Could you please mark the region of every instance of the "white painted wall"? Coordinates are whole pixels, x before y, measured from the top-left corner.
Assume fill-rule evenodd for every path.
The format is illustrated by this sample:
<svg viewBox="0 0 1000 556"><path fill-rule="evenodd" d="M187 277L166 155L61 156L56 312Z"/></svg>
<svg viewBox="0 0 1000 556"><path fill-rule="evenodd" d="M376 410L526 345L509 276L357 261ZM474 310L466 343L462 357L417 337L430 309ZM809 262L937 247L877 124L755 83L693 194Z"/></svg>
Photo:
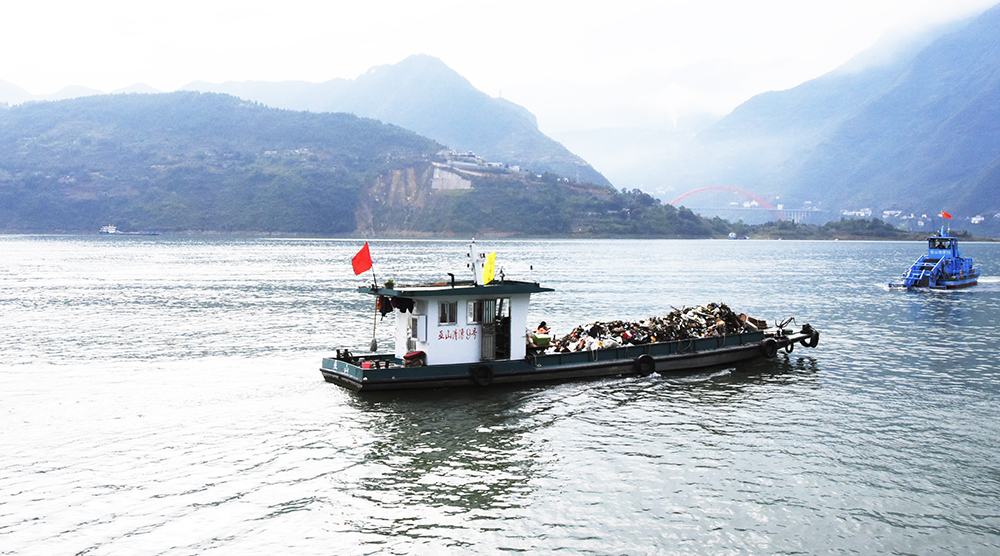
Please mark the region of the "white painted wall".
<svg viewBox="0 0 1000 556"><path fill-rule="evenodd" d="M525 332L526 328L530 294L511 295L511 360L522 359L526 356L526 343Z"/></svg>
<svg viewBox="0 0 1000 556"><path fill-rule="evenodd" d="M428 364L476 363L482 360L482 324L468 324L468 301L483 298L467 296L442 296L417 299L413 314L396 312L395 356L401 358L408 352L407 343L410 333L409 323L412 316L425 315L427 324L426 342L417 341L414 350L426 352ZM529 293L510 296L511 310L511 359L522 359L525 355L524 333L528 311ZM458 303L457 324L439 324L439 312L440 302L454 302Z"/></svg>

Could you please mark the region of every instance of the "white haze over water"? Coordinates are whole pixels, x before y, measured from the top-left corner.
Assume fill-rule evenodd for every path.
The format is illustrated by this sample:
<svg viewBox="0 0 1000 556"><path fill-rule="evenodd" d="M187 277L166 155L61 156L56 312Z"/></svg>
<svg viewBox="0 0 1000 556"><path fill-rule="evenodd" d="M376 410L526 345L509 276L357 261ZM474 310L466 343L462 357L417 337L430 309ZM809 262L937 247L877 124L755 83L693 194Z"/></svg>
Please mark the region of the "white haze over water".
<svg viewBox="0 0 1000 556"><path fill-rule="evenodd" d="M788 88L832 70L877 41L886 32L919 28L976 14L997 0L846 0L842 1L732 0L590 3L507 1L364 2L179 0L167 3L102 0L87 2L23 0L4 6L0 26L0 92L4 81L43 96L72 85L111 92L143 83L161 91L173 91L193 81L325 81L335 78L354 78L374 66L397 63L409 55L423 53L438 57L484 92L514 101L536 114L542 131L550 134L582 129L668 125L681 115L703 113L722 115L758 92Z"/></svg>

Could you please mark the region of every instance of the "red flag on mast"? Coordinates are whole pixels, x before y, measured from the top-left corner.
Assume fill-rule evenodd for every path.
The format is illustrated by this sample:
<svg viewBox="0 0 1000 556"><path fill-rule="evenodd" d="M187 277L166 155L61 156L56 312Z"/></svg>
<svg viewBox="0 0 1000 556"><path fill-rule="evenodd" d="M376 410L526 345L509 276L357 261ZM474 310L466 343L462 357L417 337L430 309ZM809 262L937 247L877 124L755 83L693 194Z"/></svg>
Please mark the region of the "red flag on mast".
<svg viewBox="0 0 1000 556"><path fill-rule="evenodd" d="M942 217L947 219L951 219L952 217L949 213L942 211L941 213Z"/></svg>
<svg viewBox="0 0 1000 556"><path fill-rule="evenodd" d="M358 275L371 269L372 267L372 260L370 254L368 242L366 242L359 252L352 258L352 264L355 274Z"/></svg>

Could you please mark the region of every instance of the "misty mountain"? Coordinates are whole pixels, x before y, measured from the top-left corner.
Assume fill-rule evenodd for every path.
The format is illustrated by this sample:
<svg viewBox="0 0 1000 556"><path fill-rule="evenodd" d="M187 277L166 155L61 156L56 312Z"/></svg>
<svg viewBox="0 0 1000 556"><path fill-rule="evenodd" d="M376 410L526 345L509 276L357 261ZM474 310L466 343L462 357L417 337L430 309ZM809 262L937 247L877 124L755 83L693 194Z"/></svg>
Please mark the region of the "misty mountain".
<svg viewBox="0 0 1000 556"><path fill-rule="evenodd" d="M131 94L90 96L62 101L28 103L0 110L0 230L8 232L92 232L109 223L123 229L253 231L336 234L354 232L360 192L379 173L424 160L442 148L438 143L398 127L346 114L318 114L274 109L226 95L184 92L167 94Z"/></svg>
<svg viewBox="0 0 1000 556"><path fill-rule="evenodd" d="M670 125L651 125L639 127L620 127L585 129L553 133L552 137L576 152L583 153L587 160L598 168L618 187L637 188L663 195L670 192L665 190L673 180L673 173L666 175L659 168L665 160L672 160L692 142L698 133L720 120L722 116L703 112L686 114Z"/></svg>
<svg viewBox="0 0 1000 556"><path fill-rule="evenodd" d="M112 94L134 93L149 94L161 93L164 92L149 85L144 83L136 83L132 85L112 91Z"/></svg>
<svg viewBox="0 0 1000 556"><path fill-rule="evenodd" d="M354 80L335 79L319 84L298 81L280 82L231 82L220 84L197 82L188 85L183 89L224 93L280 108L318 112L347 112L363 117L373 118L409 129L459 151L472 151L486 160L521 166L539 174L550 171L577 181L605 185L610 182L584 160L541 132L533 115L523 107L503 99L491 97L473 87L467 80L436 58L425 55L414 55L396 64L376 67Z"/></svg>
<svg viewBox="0 0 1000 556"><path fill-rule="evenodd" d="M35 101L56 101L96 95L106 94L102 91L86 87L70 85L50 94L40 95L31 93L15 84L0 80L0 104L15 105ZM113 91L112 94L127 93L157 93L162 92L144 83L138 83L131 86Z"/></svg>
<svg viewBox="0 0 1000 556"><path fill-rule="evenodd" d="M805 160L790 182L800 191L817 195L838 206L874 205L890 209L936 213L940 207L965 216L1000 213L1000 45L1000 5L978 17L962 30L945 35L919 53L890 86L851 113Z"/></svg>
<svg viewBox="0 0 1000 556"><path fill-rule="evenodd" d="M36 100L36 96L24 89L12 83L6 81L0 80L0 106L7 104L11 105L18 104L32 100Z"/></svg>
<svg viewBox="0 0 1000 556"><path fill-rule="evenodd" d="M401 127L344 113L321 113L276 109L220 93L183 93L98 95L56 102L30 102L0 110L0 232L96 232L101 226L113 224L123 231L206 231L296 234L388 236L528 236L707 237L728 232L688 211L665 205L642 191L621 192L609 186L575 183L548 172L543 175L470 165L475 169L462 169L437 156L443 145Z"/></svg>
<svg viewBox="0 0 1000 556"><path fill-rule="evenodd" d="M973 19L936 30L905 43L897 43L889 54L881 43L835 71L791 89L757 95L699 134L670 156L651 166L654 175L669 176L669 196L711 185L745 189L789 208L811 207L825 209L829 219L839 218L842 211L869 209L878 217L886 210L899 210L906 214L935 214L943 209L967 217L1000 213L1000 46L1000 5Z"/></svg>
<svg viewBox="0 0 1000 556"><path fill-rule="evenodd" d="M11 105L27 102L47 100L64 100L75 98L104 94L104 92L88 87L83 87L76 85L69 85L51 94L45 95L39 95L33 94L12 83L5 81L0 81L0 104L5 103Z"/></svg>
<svg viewBox="0 0 1000 556"><path fill-rule="evenodd" d="M54 101L71 99L104 94L103 91L82 86L73 85L69 85L49 95L43 95L38 98L40 100Z"/></svg>

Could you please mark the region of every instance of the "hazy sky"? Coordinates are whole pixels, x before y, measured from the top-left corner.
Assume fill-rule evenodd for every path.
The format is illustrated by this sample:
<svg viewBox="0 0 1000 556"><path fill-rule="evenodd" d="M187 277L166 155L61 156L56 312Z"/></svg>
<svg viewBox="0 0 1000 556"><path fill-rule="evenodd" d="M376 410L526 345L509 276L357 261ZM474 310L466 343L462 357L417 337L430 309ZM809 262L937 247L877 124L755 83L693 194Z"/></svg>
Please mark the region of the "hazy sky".
<svg viewBox="0 0 1000 556"><path fill-rule="evenodd" d="M168 92L193 81L294 80L321 82L337 77L355 78L372 66L395 63L412 54L423 53L438 57L485 93L510 99L535 113L544 132L667 123L677 114L703 109L725 113L757 92L788 88L835 68L892 29L909 29L965 16L995 4L997 0L815 0L567 1L425 1L173 0L165 2L95 0L83 1L20 0L5 3L0 13L0 78L38 94L50 94L68 85L80 85L108 92L140 82Z"/></svg>

